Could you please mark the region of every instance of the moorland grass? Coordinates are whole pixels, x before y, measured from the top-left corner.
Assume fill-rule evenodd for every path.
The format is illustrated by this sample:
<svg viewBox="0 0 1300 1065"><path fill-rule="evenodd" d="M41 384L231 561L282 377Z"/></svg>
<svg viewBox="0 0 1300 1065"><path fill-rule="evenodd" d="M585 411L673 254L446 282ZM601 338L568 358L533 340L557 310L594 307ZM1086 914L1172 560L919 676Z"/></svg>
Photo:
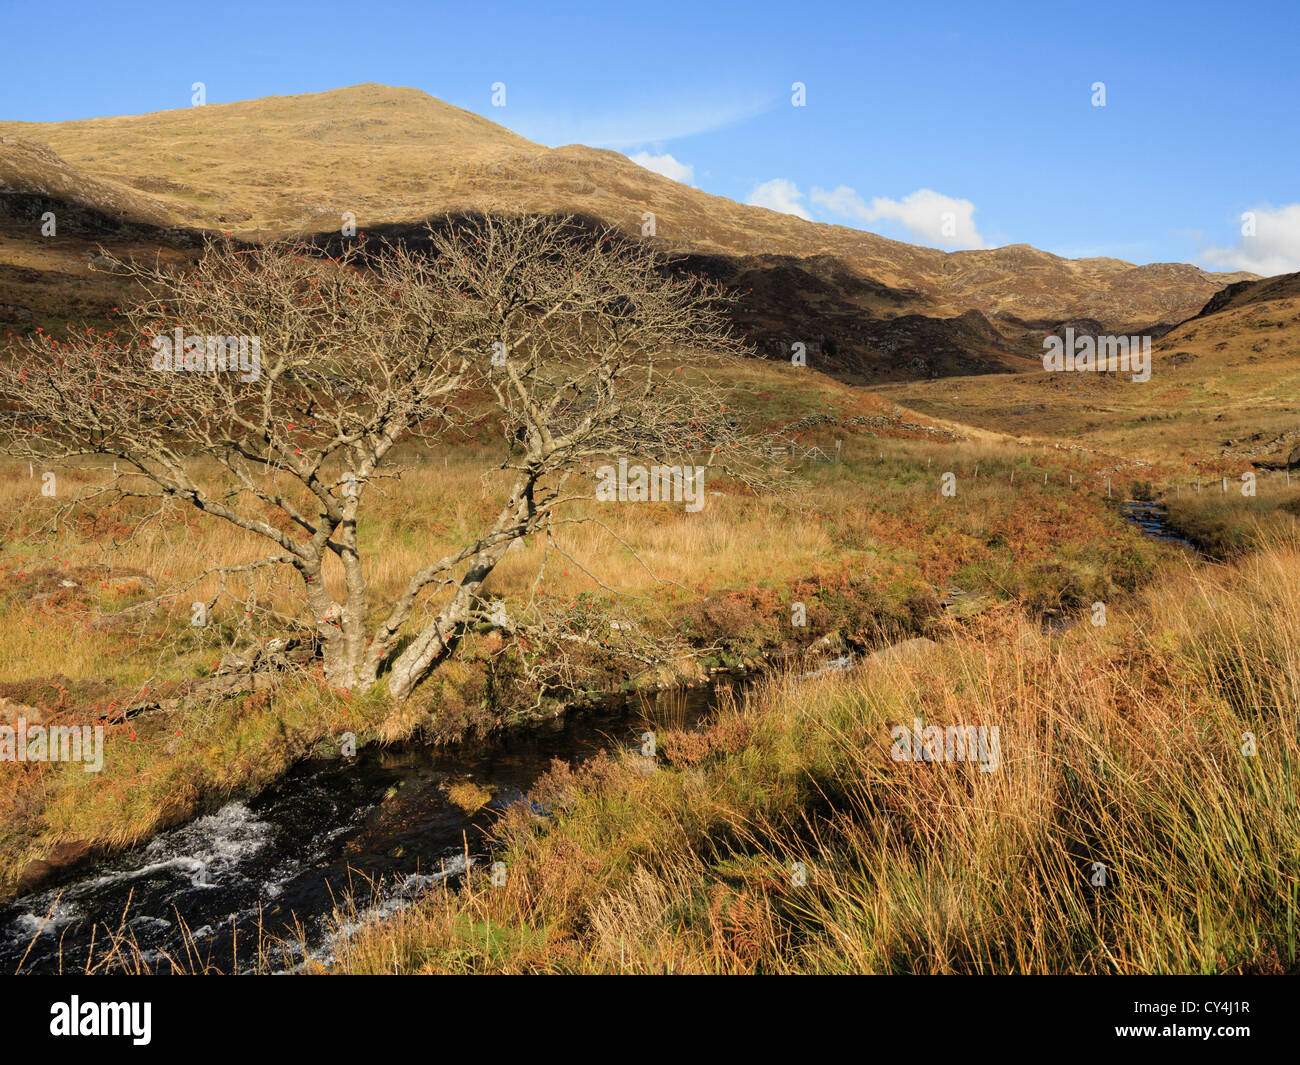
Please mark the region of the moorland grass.
<svg viewBox="0 0 1300 1065"><path fill-rule="evenodd" d="M635 752L554 770L534 792L547 817L521 804L502 817L495 855L510 871L502 888L477 875L383 924L365 927L342 947L333 969L348 972L1210 973L1295 971L1300 893L1299 743L1295 725L1300 696L1300 543L1292 536L1230 566L1171 571L1101 628L1084 623L1048 636L1015 609L991 611L920 657L885 656L849 674L800 682L774 678L699 734L664 732L654 773ZM890 758L890 728L918 716L929 722L997 725L1002 761L995 773L969 763L897 763ZM807 870L802 886L791 873L796 861Z"/></svg>

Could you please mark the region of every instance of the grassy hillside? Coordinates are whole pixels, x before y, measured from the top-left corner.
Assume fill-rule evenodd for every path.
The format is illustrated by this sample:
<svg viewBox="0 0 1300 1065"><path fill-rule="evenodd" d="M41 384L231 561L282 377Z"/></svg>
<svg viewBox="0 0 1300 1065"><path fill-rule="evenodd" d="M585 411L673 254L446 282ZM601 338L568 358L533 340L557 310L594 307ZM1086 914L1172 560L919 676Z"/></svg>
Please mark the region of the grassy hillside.
<svg viewBox="0 0 1300 1065"><path fill-rule="evenodd" d="M710 668L817 662L846 651L863 658L900 639L938 640L797 689L779 672L697 734L657 721L664 755L653 768L629 755L554 771L535 796L503 817L498 855L512 870L505 891L472 878L349 944L338 963L346 971L1106 972L1294 970L1296 955L1295 707L1300 494L1283 472L1300 446L1300 275L1259 281L1178 265L1064 259L1024 246L948 254L734 203L648 172L617 153L577 146L549 149L414 90L365 85L325 93L58 124L0 123L0 330L63 332L118 321L132 294L103 269L102 253L183 263L213 230L251 241L297 234L335 240L345 211L373 239L418 236L427 217L474 211L572 212L634 231L654 212L657 243L737 295L735 323L764 357L727 366L727 416L784 440L798 489L788 498L761 497L719 475L698 514L673 504L573 504L552 545L522 544L491 575L486 592L513 604L535 595L575 633L598 618L611 636L587 656L575 692L542 691L516 647L483 625L407 704L332 689L310 654L277 683L222 697L251 612L208 571L257 558L253 541L194 512L155 524L130 500L60 516L39 489L49 471L69 493L102 482L107 470L0 464L0 722L104 723L105 770L26 762L0 780L0 899L83 855L129 846L225 797L251 794L348 730L365 743L460 741L556 712L567 699L702 681ZM374 494L357 530L375 603L389 602L417 566L463 543L500 505L502 434L478 427L404 455L412 469ZM1152 379L1041 371L1041 336L1069 321L1088 329L1156 333ZM1002 729L1002 769L892 762L889 728L915 719ZM1141 536L1121 510L1129 495L1165 496L1175 523L1231 563L1202 567L1181 547ZM298 598L269 582L246 592L290 636L308 621ZM680 648L674 660L629 672L613 653L625 631ZM207 627L190 625L192 600L220 603ZM1062 625L1102 602L1110 623ZM341 571L324 569L329 601L342 600ZM1244 471L1259 476L1256 498L1234 491ZM1107 891L1088 881L1094 861L1109 870ZM796 891L786 873L793 861L810 872ZM806 345L808 368L789 364L794 343ZM57 235L39 235L47 210L59 217ZM1258 755L1240 754L1245 732L1259 740Z"/></svg>
<svg viewBox="0 0 1300 1065"><path fill-rule="evenodd" d="M1300 422L1294 397L1300 393L1300 274L1237 285L1154 343L1151 380L1133 383L1125 374L1047 373L1040 366L1021 374L988 379L975 377L889 386L884 393L927 413L1025 437L1053 437L1153 461L1196 467L1206 478L1283 464L1300 442Z"/></svg>
<svg viewBox="0 0 1300 1065"><path fill-rule="evenodd" d="M886 239L857 229L820 224L713 196L643 169L616 152L573 145L552 149L525 140L502 126L411 89L368 84L320 93L63 123L0 122L0 193L77 194L143 222L231 232L249 239L339 229L343 212L352 212L360 229L464 210L574 212L640 232L644 212L654 213L657 239L676 250L708 255L832 257L875 291L844 298L859 312L882 318L908 313L951 319L973 309L1001 323L1009 337L1064 320L1091 317L1119 330L1176 322L1194 313L1221 287L1246 275L1211 274L1184 264L1135 265L1108 258L1068 260L1022 245L949 254ZM71 189L47 180L53 167L78 176Z"/></svg>

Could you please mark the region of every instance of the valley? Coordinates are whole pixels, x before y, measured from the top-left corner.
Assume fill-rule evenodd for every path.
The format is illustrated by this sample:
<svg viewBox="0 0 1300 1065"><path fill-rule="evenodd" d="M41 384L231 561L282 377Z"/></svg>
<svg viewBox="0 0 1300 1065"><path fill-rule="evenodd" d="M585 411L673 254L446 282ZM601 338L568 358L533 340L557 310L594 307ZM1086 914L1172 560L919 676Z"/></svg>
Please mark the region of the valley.
<svg viewBox="0 0 1300 1065"><path fill-rule="evenodd" d="M0 121L0 513L0 727L77 725L103 730L103 770L0 758L0 968L16 972L677 973L1295 973L1300 834L1296 831L1300 528L1300 277L1055 255L1024 244L946 252L710 195L603 147L548 147L415 89L365 83L323 92L66 122ZM212 386L139 353L212 334L243 370ZM923 748L924 729L997 730L997 767ZM1077 341L1114 353L1127 345L1108 373L1070 361ZM914 726L916 750L892 759L891 734Z"/></svg>

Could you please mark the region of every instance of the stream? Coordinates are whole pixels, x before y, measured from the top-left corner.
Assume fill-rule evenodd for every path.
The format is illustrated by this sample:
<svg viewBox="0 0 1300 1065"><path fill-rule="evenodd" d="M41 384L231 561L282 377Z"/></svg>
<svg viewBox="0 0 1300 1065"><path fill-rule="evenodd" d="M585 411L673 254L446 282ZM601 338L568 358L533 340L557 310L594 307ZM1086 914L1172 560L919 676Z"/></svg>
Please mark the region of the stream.
<svg viewBox="0 0 1300 1065"><path fill-rule="evenodd" d="M1167 509L1157 502L1149 500L1129 500L1124 505L1124 518L1140 529L1144 535L1156 540L1175 543L1188 547L1199 556L1204 557L1202 552L1190 541L1180 535L1169 526Z"/></svg>
<svg viewBox="0 0 1300 1065"><path fill-rule="evenodd" d="M306 760L254 798L235 801L153 837L149 842L70 874L0 909L0 973L81 972L105 958L109 929L133 939L141 964L166 973L175 957L188 969L208 965L225 972L256 969L259 932L281 939L269 967L287 971L304 962L302 946L314 960L329 960L336 935L403 909L443 879L456 876L485 853L484 831L503 807L522 798L556 758L574 764L600 751L637 746L649 720L668 720L680 727L692 728L712 712L722 688L705 687L620 699L598 708L573 709L554 721L509 732L482 742L447 748L416 746L362 749L353 759ZM469 815L448 798L448 786L467 781L492 792L491 802ZM332 917L344 895L353 898L339 927Z"/></svg>
<svg viewBox="0 0 1300 1065"><path fill-rule="evenodd" d="M479 743L441 749L415 745L362 749L354 759L308 760L255 797L230 802L116 856L82 868L0 909L0 973L79 972L104 960L110 929L130 938L143 966L167 972L170 958L180 958L185 968L210 966L225 972L256 969L259 933L280 941L271 967L290 971L310 958L327 962L339 935L405 908L442 880L456 876L487 851L484 833L502 807L523 798L554 759L576 764L602 750L636 746L648 720L668 718L689 729L709 717L721 688L705 687L630 699L611 700L602 707L575 709L546 724L515 730ZM1149 537L1195 547L1168 527L1165 510L1154 502L1128 501L1123 516ZM491 800L471 815L450 800L447 787L467 781L491 792ZM344 896L351 898L340 923L333 918ZM823 668L847 668L852 660L844 657Z"/></svg>

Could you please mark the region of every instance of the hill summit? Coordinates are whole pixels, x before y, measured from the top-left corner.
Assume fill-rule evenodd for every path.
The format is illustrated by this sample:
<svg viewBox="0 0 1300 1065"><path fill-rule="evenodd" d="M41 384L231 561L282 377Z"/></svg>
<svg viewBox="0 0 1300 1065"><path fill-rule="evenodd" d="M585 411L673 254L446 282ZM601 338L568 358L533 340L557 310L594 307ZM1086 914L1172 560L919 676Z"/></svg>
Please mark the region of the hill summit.
<svg viewBox="0 0 1300 1065"><path fill-rule="evenodd" d="M0 122L0 200L6 201L4 232L18 243L41 239L32 229L33 212L63 207L85 216L173 231L219 230L252 240L338 231L346 213L362 231L463 211L572 212L639 232L646 211L655 217L655 240L720 275L759 281L755 288L779 292L782 272L802 294L818 296L782 329L780 302L752 309L751 319L768 318L768 347L779 351L785 332L816 330L821 319L832 323L837 335L805 336L827 350L847 353L843 368L867 374L909 364L923 375L1015 368L1032 352L1033 338L1065 322L1086 320L1117 332L1163 331L1196 313L1225 285L1251 275L1210 273L1186 264L1137 265L1110 258L1070 260L1024 245L948 253L888 239L854 228L816 223L712 195L646 170L617 152L574 145L548 149L491 121L411 88L364 84L323 92L57 123ZM936 342L972 357L918 368L914 351ZM36 248L22 254L0 253L0 285L5 263L42 270ZM966 320L972 310L994 325ZM959 324L930 328L918 319Z"/></svg>

